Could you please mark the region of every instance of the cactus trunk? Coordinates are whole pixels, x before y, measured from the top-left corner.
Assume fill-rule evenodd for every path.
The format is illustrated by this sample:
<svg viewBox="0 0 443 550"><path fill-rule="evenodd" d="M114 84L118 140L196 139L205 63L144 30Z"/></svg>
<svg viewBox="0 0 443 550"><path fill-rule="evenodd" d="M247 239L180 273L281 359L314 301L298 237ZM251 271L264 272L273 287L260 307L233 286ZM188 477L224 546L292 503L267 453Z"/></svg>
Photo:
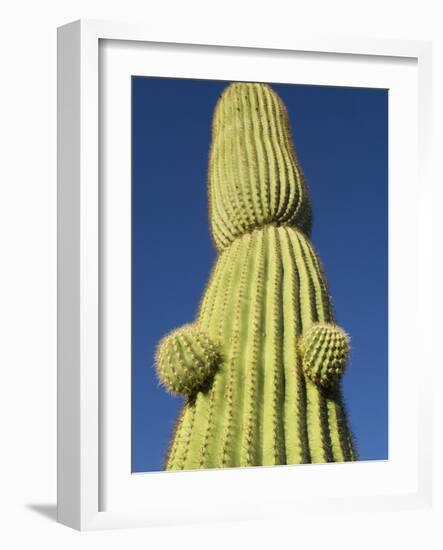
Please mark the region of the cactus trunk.
<svg viewBox="0 0 443 550"><path fill-rule="evenodd" d="M160 378L173 392L182 387L186 399L168 451L165 469L178 470L187 469L350 461L357 457L341 394L340 379L347 357L347 336L336 324L327 285L319 259L308 237L311 223L311 206L301 170L294 152L285 108L276 94L268 86L256 84L235 84L228 87L219 101L214 117L209 176L210 214L212 234L219 253L195 323L173 333L160 342L157 363Z"/></svg>
<svg viewBox="0 0 443 550"><path fill-rule="evenodd" d="M183 469L324 462L353 460L355 455L339 388L320 388L304 376L301 367L301 354L294 354L304 332L317 322L333 321L329 297L318 258L306 237L294 228L270 226L246 234L234 242L218 259L200 310L198 322L214 341L224 342L221 352L223 360L209 391L199 392L185 404L167 460L167 469Z"/></svg>

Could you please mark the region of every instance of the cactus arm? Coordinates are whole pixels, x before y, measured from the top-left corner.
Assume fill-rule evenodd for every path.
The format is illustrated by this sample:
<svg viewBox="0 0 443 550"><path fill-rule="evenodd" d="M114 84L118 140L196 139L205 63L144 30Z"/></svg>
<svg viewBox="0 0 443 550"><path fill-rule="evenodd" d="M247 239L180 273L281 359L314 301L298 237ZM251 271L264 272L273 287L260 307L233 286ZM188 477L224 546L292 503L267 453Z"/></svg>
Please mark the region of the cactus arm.
<svg viewBox="0 0 443 550"><path fill-rule="evenodd" d="M187 396L191 396L204 387L213 376L219 363L219 348L197 324L187 324L171 332L160 341L156 355L156 365L158 377L163 385L172 393L179 393Z"/></svg>
<svg viewBox="0 0 443 550"><path fill-rule="evenodd" d="M300 345L302 356L302 367L306 377L316 384L330 387L335 385L342 375L346 366L349 354L349 338L345 331L335 324L329 323L314 323L303 337Z"/></svg>

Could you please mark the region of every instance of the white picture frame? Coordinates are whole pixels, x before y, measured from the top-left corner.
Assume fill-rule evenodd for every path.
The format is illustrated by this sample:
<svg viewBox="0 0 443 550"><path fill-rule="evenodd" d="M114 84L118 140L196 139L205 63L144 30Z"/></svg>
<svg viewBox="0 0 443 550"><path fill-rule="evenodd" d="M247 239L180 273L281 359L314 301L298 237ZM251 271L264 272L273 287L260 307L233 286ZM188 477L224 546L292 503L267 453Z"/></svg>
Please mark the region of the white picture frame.
<svg viewBox="0 0 443 550"><path fill-rule="evenodd" d="M432 510L431 384L433 363L430 334L418 319L431 318L431 235L430 120L431 47L430 43L300 35L288 41L264 38L253 42L241 39L224 41L184 35L160 36L143 25L96 21L76 21L58 29L58 481L58 522L83 530L290 516L296 513L347 513L351 510L390 512L397 509ZM390 365L389 460L369 463L315 465L170 473L130 474L130 358L128 354L130 331L130 262L128 253L130 214L129 78L131 74L272 81L384 87L391 88L389 153L390 203L389 305L390 309L389 357ZM403 230L412 226L417 234L405 249ZM402 132L405 112L414 113L408 121L410 133ZM296 80L287 73L295 65L299 71ZM414 197L407 193L400 201L402 189L415 189ZM411 260L416 269L401 271ZM401 427L405 419L409 427L406 436ZM122 358L117 367L108 357ZM113 230L118 219L119 240ZM409 293L407 309L404 303L405 291ZM414 368L420 352L420 370ZM405 312L413 313L405 324ZM408 168L401 161L407 154ZM407 350L398 343L408 341ZM114 331L124 336L113 339Z"/></svg>

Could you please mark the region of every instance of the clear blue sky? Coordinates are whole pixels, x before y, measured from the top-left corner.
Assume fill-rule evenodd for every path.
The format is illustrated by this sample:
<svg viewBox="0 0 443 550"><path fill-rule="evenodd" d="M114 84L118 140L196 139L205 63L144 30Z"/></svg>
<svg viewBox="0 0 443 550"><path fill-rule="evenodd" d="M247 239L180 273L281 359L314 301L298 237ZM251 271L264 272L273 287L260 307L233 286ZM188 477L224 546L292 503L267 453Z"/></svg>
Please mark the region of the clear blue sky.
<svg viewBox="0 0 443 550"><path fill-rule="evenodd" d="M208 226L206 179L212 115L218 95L228 82L132 77L133 203L132 281L133 287L132 398L132 468L134 472L160 470L181 401L168 395L158 384L153 363L156 344L163 335L176 327L193 320L215 256ZM339 323L348 331L352 339L352 359L343 384L345 400L362 460L387 459L387 397L388 369L387 365L388 205L388 92L384 90L274 84L274 88L286 105L290 116L296 148L312 197L314 217L312 240L323 262Z"/></svg>

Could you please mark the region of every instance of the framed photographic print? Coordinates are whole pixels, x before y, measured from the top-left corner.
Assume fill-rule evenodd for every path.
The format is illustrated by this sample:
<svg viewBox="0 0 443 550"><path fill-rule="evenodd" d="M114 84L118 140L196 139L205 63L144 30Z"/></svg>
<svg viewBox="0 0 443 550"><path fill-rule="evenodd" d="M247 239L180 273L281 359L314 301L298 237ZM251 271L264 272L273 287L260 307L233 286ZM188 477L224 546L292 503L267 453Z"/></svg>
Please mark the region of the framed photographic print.
<svg viewBox="0 0 443 550"><path fill-rule="evenodd" d="M430 47L427 43L299 36L286 42L229 40L206 43L179 36L160 36L138 25L83 21L59 28L59 174L58 521L79 529L90 529L289 516L296 512L395 510L401 508L431 508L430 396L426 392L432 361L426 330L418 321L427 307L430 250L423 245L430 230L426 207L430 184L428 174Z"/></svg>

